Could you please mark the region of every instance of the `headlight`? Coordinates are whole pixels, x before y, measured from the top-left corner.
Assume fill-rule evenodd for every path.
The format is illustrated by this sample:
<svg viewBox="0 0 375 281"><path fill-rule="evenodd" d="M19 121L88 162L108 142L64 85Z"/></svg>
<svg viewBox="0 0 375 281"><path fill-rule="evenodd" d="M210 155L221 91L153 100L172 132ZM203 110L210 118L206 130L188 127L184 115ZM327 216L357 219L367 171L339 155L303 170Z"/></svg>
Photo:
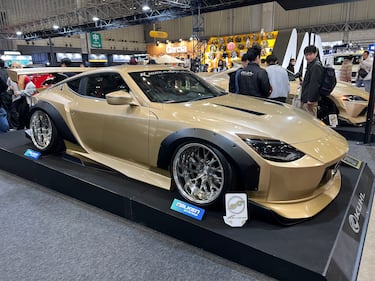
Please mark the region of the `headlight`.
<svg viewBox="0 0 375 281"><path fill-rule="evenodd" d="M264 158L271 161L280 162L290 162L302 158L305 154L292 146L281 141L277 140L271 140L255 139L245 138L244 141L259 154Z"/></svg>
<svg viewBox="0 0 375 281"><path fill-rule="evenodd" d="M345 95L340 98L344 101L367 101L367 100L359 96L353 95Z"/></svg>

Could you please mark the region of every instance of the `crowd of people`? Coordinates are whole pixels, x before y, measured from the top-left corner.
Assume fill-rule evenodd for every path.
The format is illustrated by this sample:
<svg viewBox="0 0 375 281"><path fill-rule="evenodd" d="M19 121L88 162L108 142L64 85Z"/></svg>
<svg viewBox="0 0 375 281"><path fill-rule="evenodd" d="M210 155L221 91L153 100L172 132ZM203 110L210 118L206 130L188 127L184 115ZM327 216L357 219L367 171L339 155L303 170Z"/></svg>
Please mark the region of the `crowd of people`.
<svg viewBox="0 0 375 281"><path fill-rule="evenodd" d="M287 72L295 73L294 64L295 66L295 58L291 59L286 71L278 63L276 55L269 55L266 59L267 66L264 70L261 66L260 54L260 47L254 46L248 49L247 53L242 58L242 65L237 71L230 75L229 88L230 92L246 95L265 98L285 102L290 90L289 79ZM323 66L319 58L317 46L309 45L304 50L304 55L307 62L307 66L303 81L299 74L295 77L300 79L301 85L301 108L317 118L318 103L321 98L320 91L320 87L323 80ZM357 76L357 87L364 86L366 92L370 92L370 87L373 62L369 55L369 51L364 51ZM351 59L349 58L343 64L340 80L350 82L352 77Z"/></svg>
<svg viewBox="0 0 375 281"><path fill-rule="evenodd" d="M8 75L5 66L5 62L0 59L0 133L8 132L10 130L21 130L29 127L28 121L29 111L31 104L33 95L37 93L36 87L28 75L18 75L17 81L12 81ZM62 58L60 65L62 67L72 67L72 61L68 58ZM61 80L72 76L77 73L65 72L60 74ZM19 69L24 67L18 62L13 62L9 68L12 69Z"/></svg>
<svg viewBox="0 0 375 281"><path fill-rule="evenodd" d="M278 58L274 55L267 56L266 61L267 66L265 70L261 66L261 48L256 45L248 49L247 53L242 56L241 61L241 66L237 71L230 75L229 86L229 91L234 93L270 99L282 102L286 102L290 89L289 79L287 71L278 64Z"/></svg>
<svg viewBox="0 0 375 281"><path fill-rule="evenodd" d="M18 81L12 81L6 71L4 61L0 59L0 132L2 133L11 130L20 130L28 127L28 114L32 95L36 93L36 88L34 84L27 75L18 75ZM13 62L9 68L13 69L23 68L19 62Z"/></svg>
<svg viewBox="0 0 375 281"><path fill-rule="evenodd" d="M357 87L364 87L366 92L370 92L370 88L372 75L373 62L373 58L370 57L369 51L364 51L362 55L362 59L360 61L359 65L359 69L357 73L355 82ZM354 57L350 55L350 56L346 57L343 62L341 66L339 79L342 81L351 83L352 81L353 61Z"/></svg>

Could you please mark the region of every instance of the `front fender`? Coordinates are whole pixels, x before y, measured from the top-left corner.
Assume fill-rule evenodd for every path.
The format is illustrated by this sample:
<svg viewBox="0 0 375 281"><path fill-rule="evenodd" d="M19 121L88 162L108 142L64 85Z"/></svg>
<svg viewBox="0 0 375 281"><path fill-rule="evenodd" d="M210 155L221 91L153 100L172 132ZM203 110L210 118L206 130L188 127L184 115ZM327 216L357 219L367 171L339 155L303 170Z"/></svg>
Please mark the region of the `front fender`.
<svg viewBox="0 0 375 281"><path fill-rule="evenodd" d="M222 152L230 163L234 166L237 177L237 183L239 186L232 189L258 190L260 168L258 164L250 157L250 155L228 138L211 131L203 129L191 128L176 131L164 139L161 144L158 156L158 160L157 164L159 168L168 169L174 153L181 144L191 142L200 142L209 144Z"/></svg>

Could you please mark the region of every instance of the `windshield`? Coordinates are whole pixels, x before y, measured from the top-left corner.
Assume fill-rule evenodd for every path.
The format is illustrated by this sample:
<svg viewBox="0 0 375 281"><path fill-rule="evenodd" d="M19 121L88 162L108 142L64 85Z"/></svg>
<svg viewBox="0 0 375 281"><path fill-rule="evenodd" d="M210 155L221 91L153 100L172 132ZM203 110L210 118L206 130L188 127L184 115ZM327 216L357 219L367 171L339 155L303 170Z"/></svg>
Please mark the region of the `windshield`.
<svg viewBox="0 0 375 281"><path fill-rule="evenodd" d="M359 55L338 55L334 57L334 65L342 65L344 60L347 59L352 59L352 63L355 65L360 63L360 59L362 56L358 54Z"/></svg>
<svg viewBox="0 0 375 281"><path fill-rule="evenodd" d="M178 70L161 70L159 71L147 71L128 73L130 75L148 98L151 102L166 103L177 103L210 98L225 94L226 93L219 90L196 75L188 71Z"/></svg>

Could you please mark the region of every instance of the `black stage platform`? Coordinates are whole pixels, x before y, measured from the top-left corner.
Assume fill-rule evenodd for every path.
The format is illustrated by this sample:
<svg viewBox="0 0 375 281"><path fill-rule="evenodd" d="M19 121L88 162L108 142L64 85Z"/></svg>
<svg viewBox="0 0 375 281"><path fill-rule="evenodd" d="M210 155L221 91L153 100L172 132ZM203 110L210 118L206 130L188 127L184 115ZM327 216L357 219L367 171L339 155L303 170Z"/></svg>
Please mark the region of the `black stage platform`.
<svg viewBox="0 0 375 281"><path fill-rule="evenodd" d="M346 125L348 126L341 125L333 129L342 135L348 140L356 141L358 142L362 142L362 144L365 140L365 126L354 126ZM369 138L367 141L370 143L375 143L375 125L371 125L371 133L369 134Z"/></svg>
<svg viewBox="0 0 375 281"><path fill-rule="evenodd" d="M207 210L202 221L198 221L171 210L170 206L177 193L170 192L129 179L117 173L93 167L84 166L59 156L43 156L38 160L31 160L23 155L27 148L32 148L30 141L25 138L23 132L11 132L0 136L0 168L118 215L143 224L181 240L268 275L283 280L356 280L374 193L372 186L374 177L367 165L363 163L360 169L342 166L343 186L337 198L324 210L312 219L287 227L253 215L243 228L231 228L223 222L224 211Z"/></svg>

